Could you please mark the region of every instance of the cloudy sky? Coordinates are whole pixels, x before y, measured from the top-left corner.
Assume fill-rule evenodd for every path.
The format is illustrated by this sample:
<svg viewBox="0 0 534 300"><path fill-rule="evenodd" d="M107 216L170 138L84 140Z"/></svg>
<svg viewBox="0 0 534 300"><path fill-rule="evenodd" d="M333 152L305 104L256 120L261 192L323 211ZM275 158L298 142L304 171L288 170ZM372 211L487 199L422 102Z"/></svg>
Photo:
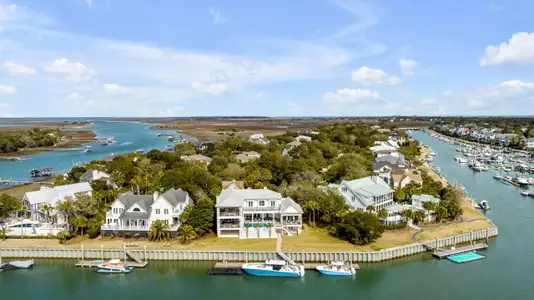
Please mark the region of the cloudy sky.
<svg viewBox="0 0 534 300"><path fill-rule="evenodd" d="M534 2L526 0L491 1L487 0L377 0L371 1L339 0L272 0L268 1L206 0L0 0L0 117L109 116L164 116L243 115L289 116L445 114L523 115L534 114L534 31Z"/></svg>

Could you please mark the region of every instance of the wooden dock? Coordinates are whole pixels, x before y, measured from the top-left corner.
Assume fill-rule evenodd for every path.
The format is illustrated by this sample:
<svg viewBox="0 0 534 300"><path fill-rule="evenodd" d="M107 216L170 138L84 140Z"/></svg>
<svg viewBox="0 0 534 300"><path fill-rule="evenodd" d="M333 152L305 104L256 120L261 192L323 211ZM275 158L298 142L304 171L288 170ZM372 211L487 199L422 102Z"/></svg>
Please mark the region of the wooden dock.
<svg viewBox="0 0 534 300"><path fill-rule="evenodd" d="M92 261L86 260L80 260L82 261L78 261L75 265L76 267L80 267L97 268L99 264L105 263L106 261L90 260ZM125 261L121 262L126 266L130 266L136 268L145 268L148 264L148 262L142 262L128 261L124 262Z"/></svg>
<svg viewBox="0 0 534 300"><path fill-rule="evenodd" d="M441 259L446 258L449 256L474 251L483 250L488 248L488 246L485 242L484 244L475 244L459 247L452 249L438 249L437 251L433 252L433 256Z"/></svg>

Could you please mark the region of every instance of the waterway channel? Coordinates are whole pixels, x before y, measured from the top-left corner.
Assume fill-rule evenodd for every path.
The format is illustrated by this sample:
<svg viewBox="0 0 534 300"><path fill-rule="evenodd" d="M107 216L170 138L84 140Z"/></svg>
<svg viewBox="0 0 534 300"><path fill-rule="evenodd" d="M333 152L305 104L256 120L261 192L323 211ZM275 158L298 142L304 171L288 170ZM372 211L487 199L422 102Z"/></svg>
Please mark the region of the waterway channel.
<svg viewBox="0 0 534 300"><path fill-rule="evenodd" d="M31 159L23 161L5 161L0 160L0 179L19 180L29 180L28 170L35 168L53 168L53 172L66 172L75 164L87 162L96 159L100 159L110 155L141 150L148 151L151 149L163 149L166 145L173 144L167 141L166 137L157 137L155 133L176 134L176 132L171 130L150 130L150 125L130 122L113 122L97 121L89 130L93 130L98 137L114 137L117 143L105 146L99 145L92 145L92 152L83 153L81 152L44 152L29 156Z"/></svg>
<svg viewBox="0 0 534 300"><path fill-rule="evenodd" d="M478 200L487 199L493 208L486 214L499 226L499 237L490 241L486 259L458 265L445 260L439 261L432 258L428 253L377 264L362 264L360 272L353 278L328 278L309 270L303 279L289 278L275 278L207 276L211 262L150 262L148 268L122 276L98 275L94 269L78 269L73 266L74 261L62 260L38 260L34 269L11 271L0 274L0 288L2 299L76 299L80 300L107 299L155 300L164 299L211 299L230 300L253 299L257 300L278 299L389 299L402 300L425 299L439 300L466 299L502 300L507 299L534 299L534 278L531 273L534 268L534 199L521 196L514 188L497 182L488 173L473 173L469 168L461 166L454 161L455 147L437 140L422 132L415 132L413 136L432 148L438 154L434 161L450 181L455 180L466 187L470 194Z"/></svg>

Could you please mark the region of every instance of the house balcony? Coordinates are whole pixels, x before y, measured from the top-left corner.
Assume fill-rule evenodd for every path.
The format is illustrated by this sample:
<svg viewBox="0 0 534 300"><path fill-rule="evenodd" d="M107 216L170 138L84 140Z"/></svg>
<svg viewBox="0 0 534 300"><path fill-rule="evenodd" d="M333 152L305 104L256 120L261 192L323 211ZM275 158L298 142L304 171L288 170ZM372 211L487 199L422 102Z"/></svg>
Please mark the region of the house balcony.
<svg viewBox="0 0 534 300"><path fill-rule="evenodd" d="M115 224L104 224L101 226L101 230L118 231L150 231L150 226L146 225L142 226L125 225ZM180 224L173 224L169 226L171 231L175 231L179 229Z"/></svg>
<svg viewBox="0 0 534 300"><path fill-rule="evenodd" d="M219 211L219 216L222 217L240 217L240 212L238 211L221 211L220 213Z"/></svg>
<svg viewBox="0 0 534 300"><path fill-rule="evenodd" d="M250 212L271 212L275 213L280 211L280 208L278 207L243 207L243 211Z"/></svg>
<svg viewBox="0 0 534 300"><path fill-rule="evenodd" d="M221 229L238 229L240 228L240 224L239 223L233 224L234 223L230 223L226 224L220 224L219 227Z"/></svg>

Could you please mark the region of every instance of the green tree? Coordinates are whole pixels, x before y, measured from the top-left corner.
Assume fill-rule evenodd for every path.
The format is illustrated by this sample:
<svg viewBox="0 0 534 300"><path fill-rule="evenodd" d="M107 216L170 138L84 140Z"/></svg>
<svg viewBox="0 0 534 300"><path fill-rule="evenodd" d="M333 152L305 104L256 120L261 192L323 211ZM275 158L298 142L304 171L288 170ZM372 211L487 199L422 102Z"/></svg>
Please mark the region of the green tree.
<svg viewBox="0 0 534 300"><path fill-rule="evenodd" d="M191 225L181 225L178 231L178 236L182 244L185 244L193 240L197 237L197 235L195 231Z"/></svg>
<svg viewBox="0 0 534 300"><path fill-rule="evenodd" d="M348 213L343 216L341 222L335 225L334 234L338 237L357 245L365 245L371 243L380 237L384 230L384 228L377 217L373 214L357 210Z"/></svg>
<svg viewBox="0 0 534 300"><path fill-rule="evenodd" d="M53 210L54 209L50 206L46 204L39 210L45 215L46 222L50 222L50 214Z"/></svg>
<svg viewBox="0 0 534 300"><path fill-rule="evenodd" d="M375 208L373 205L368 206L366 207L366 211L370 213L374 213L376 209Z"/></svg>
<svg viewBox="0 0 534 300"><path fill-rule="evenodd" d="M186 212L186 216L182 217L183 224L192 226L191 227L195 230L196 234L200 237L210 232L213 225L214 211L214 204L212 200L208 198L204 198L195 202L195 205L191 209Z"/></svg>
<svg viewBox="0 0 534 300"><path fill-rule="evenodd" d="M0 218L5 218L9 217L12 213L16 212L17 208L20 206L20 201L14 197L4 193L0 194Z"/></svg>
<svg viewBox="0 0 534 300"><path fill-rule="evenodd" d="M267 227L269 231L269 238L273 237L272 236L272 229L274 226L274 224L272 223L267 223Z"/></svg>
<svg viewBox="0 0 534 300"><path fill-rule="evenodd" d="M425 212L421 210L418 210L412 213L413 222L416 224L418 224L424 221L426 217L426 213Z"/></svg>
<svg viewBox="0 0 534 300"><path fill-rule="evenodd" d="M6 226L2 226L1 228L0 226L0 235L3 241L5 241L7 237L7 233L10 231Z"/></svg>
<svg viewBox="0 0 534 300"><path fill-rule="evenodd" d="M387 210L383 208L378 211L378 217L382 219L386 219L389 215Z"/></svg>
<svg viewBox="0 0 534 300"><path fill-rule="evenodd" d="M161 220L155 220L151 225L149 233L149 239L152 241L161 241L169 237L170 235L170 228L168 224L165 221Z"/></svg>
<svg viewBox="0 0 534 300"><path fill-rule="evenodd" d="M413 219L413 214L412 210L408 209L406 209L404 210L399 214L407 221L405 222L408 222Z"/></svg>

